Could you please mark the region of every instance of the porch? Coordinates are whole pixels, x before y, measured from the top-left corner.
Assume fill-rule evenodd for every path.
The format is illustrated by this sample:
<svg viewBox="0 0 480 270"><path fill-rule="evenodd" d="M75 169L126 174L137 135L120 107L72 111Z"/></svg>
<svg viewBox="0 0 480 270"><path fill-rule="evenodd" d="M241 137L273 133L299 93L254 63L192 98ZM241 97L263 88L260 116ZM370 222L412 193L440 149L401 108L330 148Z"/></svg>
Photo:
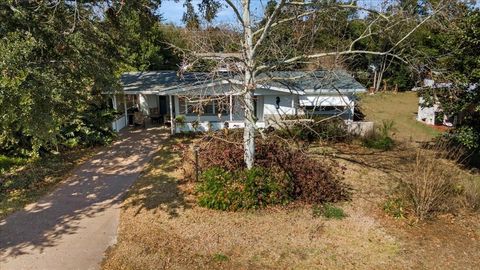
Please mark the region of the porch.
<svg viewBox="0 0 480 270"><path fill-rule="evenodd" d="M164 126L170 128L172 134L180 132L219 130L225 128L244 128L244 111L239 97L235 95L227 95L205 96L185 95L181 96L175 95L164 95L156 93L140 93L124 92L124 94L112 96L112 107L118 112L118 116L116 120L112 122L112 127L115 131L119 131L125 127L138 125L143 126ZM257 97L255 100L255 112L258 120L257 125L258 128L265 128L265 123L263 120L263 97ZM142 120L138 121L139 116Z"/></svg>

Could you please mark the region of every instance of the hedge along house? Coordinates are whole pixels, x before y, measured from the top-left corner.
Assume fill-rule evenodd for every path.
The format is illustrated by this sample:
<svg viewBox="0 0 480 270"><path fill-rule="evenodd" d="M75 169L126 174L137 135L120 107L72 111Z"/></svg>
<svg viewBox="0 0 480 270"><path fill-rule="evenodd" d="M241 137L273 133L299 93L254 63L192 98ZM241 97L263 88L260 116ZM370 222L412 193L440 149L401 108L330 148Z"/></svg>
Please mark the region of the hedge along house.
<svg viewBox="0 0 480 270"><path fill-rule="evenodd" d="M131 110L138 110L144 115L156 120L160 123L171 124L172 133L184 131L196 131L217 130L225 127L232 128L244 128L244 113L241 94L242 88L241 77L220 73L213 79L208 73L186 73L179 77L175 71L127 72L120 77L123 85L123 96L115 96L114 107L126 113L120 121L131 124ZM257 88L255 92L255 103L256 125L260 128L271 126L289 116L300 115L319 115L330 116L337 115L349 122L353 121L356 94L367 90L344 70L309 72L301 71L277 71L257 76Z"/></svg>

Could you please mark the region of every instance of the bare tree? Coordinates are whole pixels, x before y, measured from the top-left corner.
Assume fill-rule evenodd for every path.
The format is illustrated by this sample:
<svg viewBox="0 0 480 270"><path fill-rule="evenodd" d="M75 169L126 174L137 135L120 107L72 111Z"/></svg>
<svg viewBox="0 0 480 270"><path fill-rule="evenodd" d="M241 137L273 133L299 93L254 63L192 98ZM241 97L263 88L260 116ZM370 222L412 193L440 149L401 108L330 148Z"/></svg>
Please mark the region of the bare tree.
<svg viewBox="0 0 480 270"><path fill-rule="evenodd" d="M237 90L242 98L245 112L245 124L243 140L244 150L244 158L247 168L252 168L254 164L255 148L256 117L254 111L254 95L258 82L258 77L261 73L265 73L307 63L319 58L334 57L338 59L355 54L368 54L380 56L386 59L409 62L401 56L401 47L416 30L439 13L446 6L443 0L434 5L427 3L425 15L406 16L399 8L393 9L370 8L365 6L357 5L356 1L349 2L341 1L328 2L314 1L280 0L269 8L269 12L265 14L264 18L257 18L252 8L252 0L224 0L222 4L233 11L237 24L239 36L225 35L232 39L238 38L241 45L239 52L241 56L237 61L243 62L239 71L242 77L241 86ZM322 27L315 19L330 16L335 20L336 13L341 11L360 12L365 19L365 29L363 33L354 39L348 40L348 43L337 44L336 48L329 48L329 51L319 51L314 45L317 35ZM384 50L374 51L357 49L356 45L363 40L396 27L402 29L401 34L396 33L395 37L392 37L391 47ZM275 43L270 41L287 25L293 29L294 35L283 44ZM196 42L192 49L197 57L204 57L204 55L197 53L203 49Z"/></svg>

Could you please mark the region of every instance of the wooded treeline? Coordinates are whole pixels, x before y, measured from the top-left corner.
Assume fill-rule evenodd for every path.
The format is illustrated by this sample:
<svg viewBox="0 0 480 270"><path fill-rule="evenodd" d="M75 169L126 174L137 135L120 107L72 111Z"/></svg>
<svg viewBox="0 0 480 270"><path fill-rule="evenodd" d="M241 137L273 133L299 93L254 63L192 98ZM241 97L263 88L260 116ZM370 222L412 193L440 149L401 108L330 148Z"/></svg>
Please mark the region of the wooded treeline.
<svg viewBox="0 0 480 270"><path fill-rule="evenodd" d="M35 156L43 153L61 150L66 147L87 146L109 142L114 135L111 129L111 123L116 113L108 107L108 96L104 94L119 90L118 76L122 72L130 70L142 70L174 68L179 60L163 43L168 35L175 36L170 32L177 30L160 24L160 17L154 14L161 1L37 1L3 0L0 4L0 104L0 152L7 155Z"/></svg>
<svg viewBox="0 0 480 270"><path fill-rule="evenodd" d="M175 69L189 67L183 57L194 52L240 52L241 34L235 26L215 25L213 21L220 10L227 7L227 3L216 1L202 1L197 9L190 0L185 1L184 28L164 24L158 10L160 4L169 5L158 0L64 1L3 0L0 4L0 154L30 156L63 149L67 147L85 146L109 142L113 135L110 124L116 113L108 107L107 95L101 94L119 90L118 77L123 71ZM266 64L281 59L288 59L309 52L329 52L349 46L356 51L381 51L390 50L391 54L382 55L366 54L344 54L315 60L282 64L278 69L311 69L340 67L352 71L361 82L378 90L387 85L387 89L409 90L420 83L423 78L432 77L438 81L451 81L459 85L456 91L441 98L448 112L467 111L467 138L460 141L476 149L480 140L479 123L480 100L478 91L469 91L464 85L478 83L480 78L479 10L463 1L446 1L440 17L418 24L429 12L420 2L430 1L404 0L388 2L384 13L390 20L383 26L373 23L379 18L359 9L334 8L345 1L316 1L317 12L311 16L303 16L278 26L274 35L268 36L257 54ZM282 11L280 20L308 12L308 7L294 6ZM257 30L262 27L278 2L269 0L263 20L258 21ZM208 70L213 65L201 61L193 63L194 70ZM416 30L402 43L396 44L413 26Z"/></svg>

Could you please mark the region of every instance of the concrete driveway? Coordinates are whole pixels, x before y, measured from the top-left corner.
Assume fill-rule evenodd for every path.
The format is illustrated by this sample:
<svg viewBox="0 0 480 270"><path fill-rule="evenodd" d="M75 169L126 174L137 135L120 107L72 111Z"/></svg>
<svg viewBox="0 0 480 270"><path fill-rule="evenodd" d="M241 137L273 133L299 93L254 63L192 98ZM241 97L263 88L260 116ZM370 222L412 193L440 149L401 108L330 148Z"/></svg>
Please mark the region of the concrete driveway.
<svg viewBox="0 0 480 270"><path fill-rule="evenodd" d="M152 128L145 130L135 130L122 132L119 139L111 146L105 149L77 168L72 173L55 191L21 211L16 212L0 222L0 269L46 269L50 270L61 269L98 269L106 249L116 242L116 237L120 211L120 206L123 196L130 186L138 177L155 152L160 141L166 138L167 134L159 129Z"/></svg>

